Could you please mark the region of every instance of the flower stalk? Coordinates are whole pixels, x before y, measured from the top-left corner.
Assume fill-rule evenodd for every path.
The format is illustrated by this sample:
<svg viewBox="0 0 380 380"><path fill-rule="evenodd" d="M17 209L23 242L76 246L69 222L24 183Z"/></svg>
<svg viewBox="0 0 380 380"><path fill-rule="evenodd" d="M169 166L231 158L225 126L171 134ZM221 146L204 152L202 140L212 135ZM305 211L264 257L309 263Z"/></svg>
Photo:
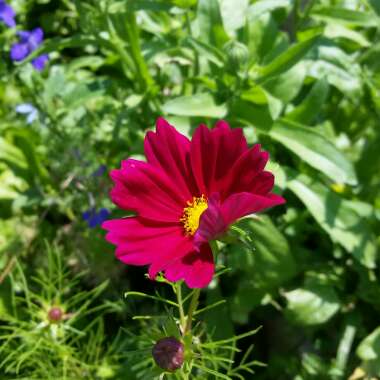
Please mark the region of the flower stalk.
<svg viewBox="0 0 380 380"><path fill-rule="evenodd" d="M192 323L193 316L197 308L199 299L200 291L200 289L195 289L192 297L191 300L187 315L185 328L184 331L184 336L191 333Z"/></svg>

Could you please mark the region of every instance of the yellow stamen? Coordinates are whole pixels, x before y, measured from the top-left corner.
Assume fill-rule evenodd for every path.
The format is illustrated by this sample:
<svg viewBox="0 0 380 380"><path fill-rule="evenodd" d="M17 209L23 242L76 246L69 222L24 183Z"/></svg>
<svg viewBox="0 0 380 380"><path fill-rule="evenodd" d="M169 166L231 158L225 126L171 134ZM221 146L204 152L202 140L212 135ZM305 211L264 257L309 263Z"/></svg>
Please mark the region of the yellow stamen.
<svg viewBox="0 0 380 380"><path fill-rule="evenodd" d="M187 202L188 207L185 207L183 211L183 215L180 220L183 224L185 231L186 235L194 235L197 230L199 226L199 221L202 214L208 207L207 200L203 194L201 197L193 197L192 201Z"/></svg>

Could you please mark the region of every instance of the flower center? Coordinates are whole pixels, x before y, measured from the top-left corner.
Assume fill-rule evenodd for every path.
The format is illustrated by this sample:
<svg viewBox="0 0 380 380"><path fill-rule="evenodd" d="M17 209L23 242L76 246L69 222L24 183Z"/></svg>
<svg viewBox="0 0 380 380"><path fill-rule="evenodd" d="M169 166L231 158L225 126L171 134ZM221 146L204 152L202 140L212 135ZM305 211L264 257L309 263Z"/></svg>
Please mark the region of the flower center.
<svg viewBox="0 0 380 380"><path fill-rule="evenodd" d="M183 224L185 231L186 235L194 235L197 230L199 226L199 221L202 214L208 207L207 200L203 194L201 197L193 197L192 201L187 201L187 207L184 208L182 217L180 220Z"/></svg>

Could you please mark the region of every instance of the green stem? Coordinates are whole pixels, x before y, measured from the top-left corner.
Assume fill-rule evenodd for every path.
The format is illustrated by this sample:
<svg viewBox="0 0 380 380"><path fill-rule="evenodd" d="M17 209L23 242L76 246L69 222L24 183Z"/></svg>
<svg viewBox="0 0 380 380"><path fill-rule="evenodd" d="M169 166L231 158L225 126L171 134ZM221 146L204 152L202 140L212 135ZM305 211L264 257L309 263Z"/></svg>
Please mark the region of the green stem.
<svg viewBox="0 0 380 380"><path fill-rule="evenodd" d="M130 49L132 58L134 61L139 79L144 91L150 91L153 85L154 85L154 81L149 72L148 67L143 57L141 50L139 39L139 31L136 22L135 12L129 10L126 14L126 25L125 23L126 31L128 36Z"/></svg>
<svg viewBox="0 0 380 380"><path fill-rule="evenodd" d="M200 292L200 289L195 289L190 304L188 311L187 319L185 328L184 333L184 335L186 335L191 332L192 324L192 320L194 313L196 310L197 309Z"/></svg>
<svg viewBox="0 0 380 380"><path fill-rule="evenodd" d="M110 36L110 40L113 47L119 56L120 57L122 69L126 78L130 79L130 68L133 67L133 62L131 58L127 53L125 50L123 41L120 39L110 18L108 17L107 16L107 21L108 31Z"/></svg>
<svg viewBox="0 0 380 380"><path fill-rule="evenodd" d="M184 312L183 304L182 291L182 282L177 282L175 288L179 310L180 319L180 323L182 331L184 331L186 324L186 320Z"/></svg>

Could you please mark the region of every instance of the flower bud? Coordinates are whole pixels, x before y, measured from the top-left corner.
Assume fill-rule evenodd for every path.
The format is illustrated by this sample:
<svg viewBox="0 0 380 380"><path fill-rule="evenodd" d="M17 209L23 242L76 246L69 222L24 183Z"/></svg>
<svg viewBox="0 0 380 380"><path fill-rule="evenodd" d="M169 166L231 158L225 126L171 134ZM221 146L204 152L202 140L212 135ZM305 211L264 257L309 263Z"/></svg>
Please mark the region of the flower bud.
<svg viewBox="0 0 380 380"><path fill-rule="evenodd" d="M161 368L168 371L174 371L178 369L182 366L184 359L184 346L180 341L173 337L165 337L156 342L157 343L153 346L152 353L153 357L157 365Z"/></svg>
<svg viewBox="0 0 380 380"><path fill-rule="evenodd" d="M236 71L247 62L248 58L248 51L247 47L243 44L235 40L231 40L224 45L224 51L226 52L228 61L227 60L228 68L236 72Z"/></svg>
<svg viewBox="0 0 380 380"><path fill-rule="evenodd" d="M50 322L55 323L60 322L62 319L64 314L61 308L57 307L52 307L48 312L48 318Z"/></svg>

